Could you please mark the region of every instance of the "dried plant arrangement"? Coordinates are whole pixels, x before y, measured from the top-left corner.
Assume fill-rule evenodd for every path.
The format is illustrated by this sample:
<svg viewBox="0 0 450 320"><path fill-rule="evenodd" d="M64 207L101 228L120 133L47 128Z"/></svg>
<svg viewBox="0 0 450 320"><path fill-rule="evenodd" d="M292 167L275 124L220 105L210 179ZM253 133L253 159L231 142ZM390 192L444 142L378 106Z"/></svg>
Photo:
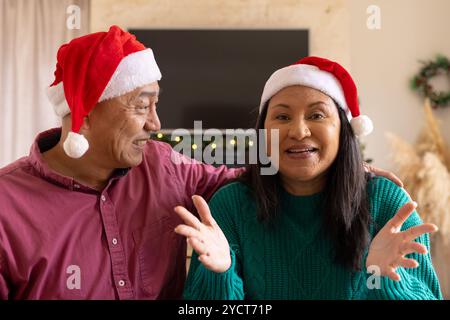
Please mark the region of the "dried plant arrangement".
<svg viewBox="0 0 450 320"><path fill-rule="evenodd" d="M439 227L439 231L431 237L433 261L441 283L443 293L446 298L450 298L450 151L443 138L439 127L439 123L433 114L430 102L426 99L424 108L425 116L425 124L415 144L411 144L391 133L386 134L392 150L392 159L397 168L396 172L404 183L405 188L418 205L417 209L424 222L434 223Z"/></svg>

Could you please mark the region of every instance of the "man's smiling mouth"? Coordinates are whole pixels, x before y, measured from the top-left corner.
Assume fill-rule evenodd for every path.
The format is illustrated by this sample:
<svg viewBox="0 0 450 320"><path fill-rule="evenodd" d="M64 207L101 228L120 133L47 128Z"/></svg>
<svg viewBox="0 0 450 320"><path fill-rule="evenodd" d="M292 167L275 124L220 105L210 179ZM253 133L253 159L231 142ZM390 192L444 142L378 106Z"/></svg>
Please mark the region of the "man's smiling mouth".
<svg viewBox="0 0 450 320"><path fill-rule="evenodd" d="M142 139L138 139L133 141L133 144L139 147L141 147L146 146L144 145L148 142L149 138L146 138Z"/></svg>

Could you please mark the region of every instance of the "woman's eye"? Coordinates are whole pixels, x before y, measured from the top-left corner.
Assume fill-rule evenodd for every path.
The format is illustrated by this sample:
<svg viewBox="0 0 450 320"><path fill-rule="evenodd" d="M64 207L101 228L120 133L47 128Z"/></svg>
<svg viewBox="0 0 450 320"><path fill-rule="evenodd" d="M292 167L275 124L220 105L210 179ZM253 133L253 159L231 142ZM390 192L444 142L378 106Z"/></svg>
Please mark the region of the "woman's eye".
<svg viewBox="0 0 450 320"><path fill-rule="evenodd" d="M316 113L312 114L310 118L313 120L319 120L325 118L325 116L321 113Z"/></svg>
<svg viewBox="0 0 450 320"><path fill-rule="evenodd" d="M277 115L275 118L275 119L285 121L283 120L287 120L290 118L286 115L282 114L281 115Z"/></svg>

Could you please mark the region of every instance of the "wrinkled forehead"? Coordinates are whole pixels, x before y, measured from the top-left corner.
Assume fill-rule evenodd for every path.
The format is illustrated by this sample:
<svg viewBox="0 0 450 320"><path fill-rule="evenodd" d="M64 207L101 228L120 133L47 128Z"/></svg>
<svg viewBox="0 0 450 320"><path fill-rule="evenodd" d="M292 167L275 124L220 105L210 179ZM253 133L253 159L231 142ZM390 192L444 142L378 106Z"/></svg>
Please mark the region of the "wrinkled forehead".
<svg viewBox="0 0 450 320"><path fill-rule="evenodd" d="M153 83L146 85L140 87L133 90L122 95L116 98L120 101L129 101L139 97L158 97L160 93L161 89L158 83L157 82L153 82Z"/></svg>

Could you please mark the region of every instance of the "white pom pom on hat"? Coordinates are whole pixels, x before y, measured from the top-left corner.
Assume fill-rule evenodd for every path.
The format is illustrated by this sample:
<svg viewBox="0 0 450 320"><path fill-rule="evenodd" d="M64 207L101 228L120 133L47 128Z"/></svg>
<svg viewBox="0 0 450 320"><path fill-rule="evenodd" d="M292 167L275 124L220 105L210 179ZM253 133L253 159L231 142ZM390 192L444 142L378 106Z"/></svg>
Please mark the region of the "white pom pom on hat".
<svg viewBox="0 0 450 320"><path fill-rule="evenodd" d="M352 128L356 136L365 136L370 134L373 130L373 124L371 120L368 116L362 115L359 116L351 119L350 122Z"/></svg>
<svg viewBox="0 0 450 320"><path fill-rule="evenodd" d="M88 149L89 148L89 144L87 140L82 134L71 132L69 132L68 135L63 144L63 148L65 152L69 157L74 158L79 158L83 156Z"/></svg>
<svg viewBox="0 0 450 320"><path fill-rule="evenodd" d="M57 115L63 117L70 114L72 122L71 130L63 144L63 148L68 157L79 158L83 156L89 148L89 144L86 138L79 132L84 119L95 106L99 102L119 96L161 79L161 73L156 63L152 50L146 47L136 39L134 35L124 31L117 26L111 26L108 32L98 32L77 38L61 46L58 51L54 82L47 89L47 95Z"/></svg>
<svg viewBox="0 0 450 320"><path fill-rule="evenodd" d="M369 117L360 113L357 90L356 86L350 74L339 64L330 60L318 57L304 57L291 65L280 69L276 71L270 76L265 85L262 95L259 110L261 112L266 103L278 92L286 87L296 85L303 85L320 91L328 95L337 103L340 108L344 110L351 125L353 131L356 136L364 136L370 134L373 130L373 124Z"/></svg>

